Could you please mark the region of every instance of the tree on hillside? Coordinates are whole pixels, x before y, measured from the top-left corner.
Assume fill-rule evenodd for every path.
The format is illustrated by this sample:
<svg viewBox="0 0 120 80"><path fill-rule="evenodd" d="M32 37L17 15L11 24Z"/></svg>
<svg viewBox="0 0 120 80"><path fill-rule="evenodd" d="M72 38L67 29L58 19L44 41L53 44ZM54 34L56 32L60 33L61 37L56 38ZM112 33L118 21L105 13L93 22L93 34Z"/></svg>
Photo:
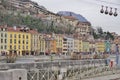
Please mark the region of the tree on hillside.
<svg viewBox="0 0 120 80"><path fill-rule="evenodd" d="M94 29L92 32L92 36L93 34L94 39L99 39L99 38L107 40L114 40L114 37L109 31L105 32L103 30L100 26L99 28L98 26L97 31L96 33Z"/></svg>
<svg viewBox="0 0 120 80"><path fill-rule="evenodd" d="M107 33L106 31L106 38L104 39L108 40L111 39L109 40L114 40L114 36L108 31Z"/></svg>
<svg viewBox="0 0 120 80"><path fill-rule="evenodd" d="M103 29L100 27L98 27L97 30L98 34L103 34Z"/></svg>

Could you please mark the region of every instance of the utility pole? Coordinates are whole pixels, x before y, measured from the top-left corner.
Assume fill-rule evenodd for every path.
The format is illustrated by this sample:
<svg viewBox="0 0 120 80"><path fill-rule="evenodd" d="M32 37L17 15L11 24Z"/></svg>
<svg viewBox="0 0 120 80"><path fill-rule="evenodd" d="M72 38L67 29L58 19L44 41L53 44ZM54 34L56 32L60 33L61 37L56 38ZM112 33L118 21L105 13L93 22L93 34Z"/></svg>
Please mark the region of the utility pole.
<svg viewBox="0 0 120 80"><path fill-rule="evenodd" d="M119 62L119 47L117 43L116 45L116 62L117 66Z"/></svg>
<svg viewBox="0 0 120 80"><path fill-rule="evenodd" d="M116 64L118 67L119 61L119 48L118 44L118 40L117 38L115 47L116 51Z"/></svg>

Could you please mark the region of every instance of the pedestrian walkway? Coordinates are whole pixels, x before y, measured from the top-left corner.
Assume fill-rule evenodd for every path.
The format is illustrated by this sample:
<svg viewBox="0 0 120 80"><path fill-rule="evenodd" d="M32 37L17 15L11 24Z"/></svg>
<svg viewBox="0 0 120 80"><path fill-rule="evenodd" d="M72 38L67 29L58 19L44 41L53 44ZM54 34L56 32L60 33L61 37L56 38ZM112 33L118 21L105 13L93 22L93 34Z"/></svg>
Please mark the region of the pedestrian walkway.
<svg viewBox="0 0 120 80"><path fill-rule="evenodd" d="M120 80L120 74L112 74L114 75L109 75L105 76L97 77L86 79L82 79L85 80Z"/></svg>

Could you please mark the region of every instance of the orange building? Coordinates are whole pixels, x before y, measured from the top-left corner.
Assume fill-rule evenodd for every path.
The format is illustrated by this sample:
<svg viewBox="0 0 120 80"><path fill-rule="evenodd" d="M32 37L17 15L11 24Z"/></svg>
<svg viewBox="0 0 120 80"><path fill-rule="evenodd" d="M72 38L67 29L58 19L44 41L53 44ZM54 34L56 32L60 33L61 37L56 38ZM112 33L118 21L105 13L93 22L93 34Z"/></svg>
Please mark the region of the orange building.
<svg viewBox="0 0 120 80"><path fill-rule="evenodd" d="M52 53L56 53L57 51L56 44L56 40L53 38L51 38L50 43L51 46L50 51Z"/></svg>
<svg viewBox="0 0 120 80"><path fill-rule="evenodd" d="M45 50L46 48L45 52L48 54L52 53L56 53L57 51L56 45L56 41L55 38L49 37L47 36L45 39Z"/></svg>

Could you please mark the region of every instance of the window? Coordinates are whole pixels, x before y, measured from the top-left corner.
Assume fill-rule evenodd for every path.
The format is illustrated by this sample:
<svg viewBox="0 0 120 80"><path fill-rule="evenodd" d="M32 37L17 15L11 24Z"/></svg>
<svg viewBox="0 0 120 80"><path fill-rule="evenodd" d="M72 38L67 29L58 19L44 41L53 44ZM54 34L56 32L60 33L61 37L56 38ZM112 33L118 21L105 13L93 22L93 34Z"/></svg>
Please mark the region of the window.
<svg viewBox="0 0 120 80"><path fill-rule="evenodd" d="M19 38L21 38L21 35L19 33Z"/></svg>
<svg viewBox="0 0 120 80"><path fill-rule="evenodd" d="M1 43L3 43L3 39L1 39Z"/></svg>
<svg viewBox="0 0 120 80"><path fill-rule="evenodd" d="M5 39L5 43L7 43L7 39Z"/></svg>
<svg viewBox="0 0 120 80"><path fill-rule="evenodd" d="M1 31L3 31L3 28L1 28Z"/></svg>
<svg viewBox="0 0 120 80"><path fill-rule="evenodd" d="M23 39L23 43L24 45L24 41Z"/></svg>
<svg viewBox="0 0 120 80"><path fill-rule="evenodd" d="M20 44L21 43L19 39L18 43Z"/></svg>
<svg viewBox="0 0 120 80"><path fill-rule="evenodd" d="M26 49L28 49L28 46L26 46Z"/></svg>
<svg viewBox="0 0 120 80"><path fill-rule="evenodd" d="M20 44L18 48L19 50L20 48Z"/></svg>
<svg viewBox="0 0 120 80"><path fill-rule="evenodd" d="M4 49L7 49L7 46L5 44Z"/></svg>
<svg viewBox="0 0 120 80"><path fill-rule="evenodd" d="M7 34L5 34L5 37L7 37Z"/></svg>
<svg viewBox="0 0 120 80"><path fill-rule="evenodd" d="M26 35L26 39L28 39L28 35Z"/></svg>
<svg viewBox="0 0 120 80"><path fill-rule="evenodd" d="M10 34L10 38L12 38L12 34Z"/></svg>
<svg viewBox="0 0 120 80"><path fill-rule="evenodd" d="M15 51L16 49L16 44L14 47Z"/></svg>
<svg viewBox="0 0 120 80"><path fill-rule="evenodd" d="M3 28L2 27L1 31L5 31L7 29Z"/></svg>
<svg viewBox="0 0 120 80"><path fill-rule="evenodd" d="M24 40L24 36L23 34L23 38Z"/></svg>
<svg viewBox="0 0 120 80"><path fill-rule="evenodd" d="M23 48L24 50L24 45Z"/></svg>
<svg viewBox="0 0 120 80"><path fill-rule="evenodd" d="M14 34L14 38L16 38L16 34Z"/></svg>
<svg viewBox="0 0 120 80"><path fill-rule="evenodd" d="M1 37L3 37L3 33L1 33Z"/></svg>
<svg viewBox="0 0 120 80"><path fill-rule="evenodd" d="M12 43L12 39L10 39L10 43Z"/></svg>
<svg viewBox="0 0 120 80"><path fill-rule="evenodd" d="M10 45L10 49L12 49L12 45Z"/></svg>
<svg viewBox="0 0 120 80"><path fill-rule="evenodd" d="M16 44L16 39L14 39L14 44Z"/></svg>
<svg viewBox="0 0 120 80"><path fill-rule="evenodd" d="M26 44L28 44L28 41L26 41Z"/></svg>

